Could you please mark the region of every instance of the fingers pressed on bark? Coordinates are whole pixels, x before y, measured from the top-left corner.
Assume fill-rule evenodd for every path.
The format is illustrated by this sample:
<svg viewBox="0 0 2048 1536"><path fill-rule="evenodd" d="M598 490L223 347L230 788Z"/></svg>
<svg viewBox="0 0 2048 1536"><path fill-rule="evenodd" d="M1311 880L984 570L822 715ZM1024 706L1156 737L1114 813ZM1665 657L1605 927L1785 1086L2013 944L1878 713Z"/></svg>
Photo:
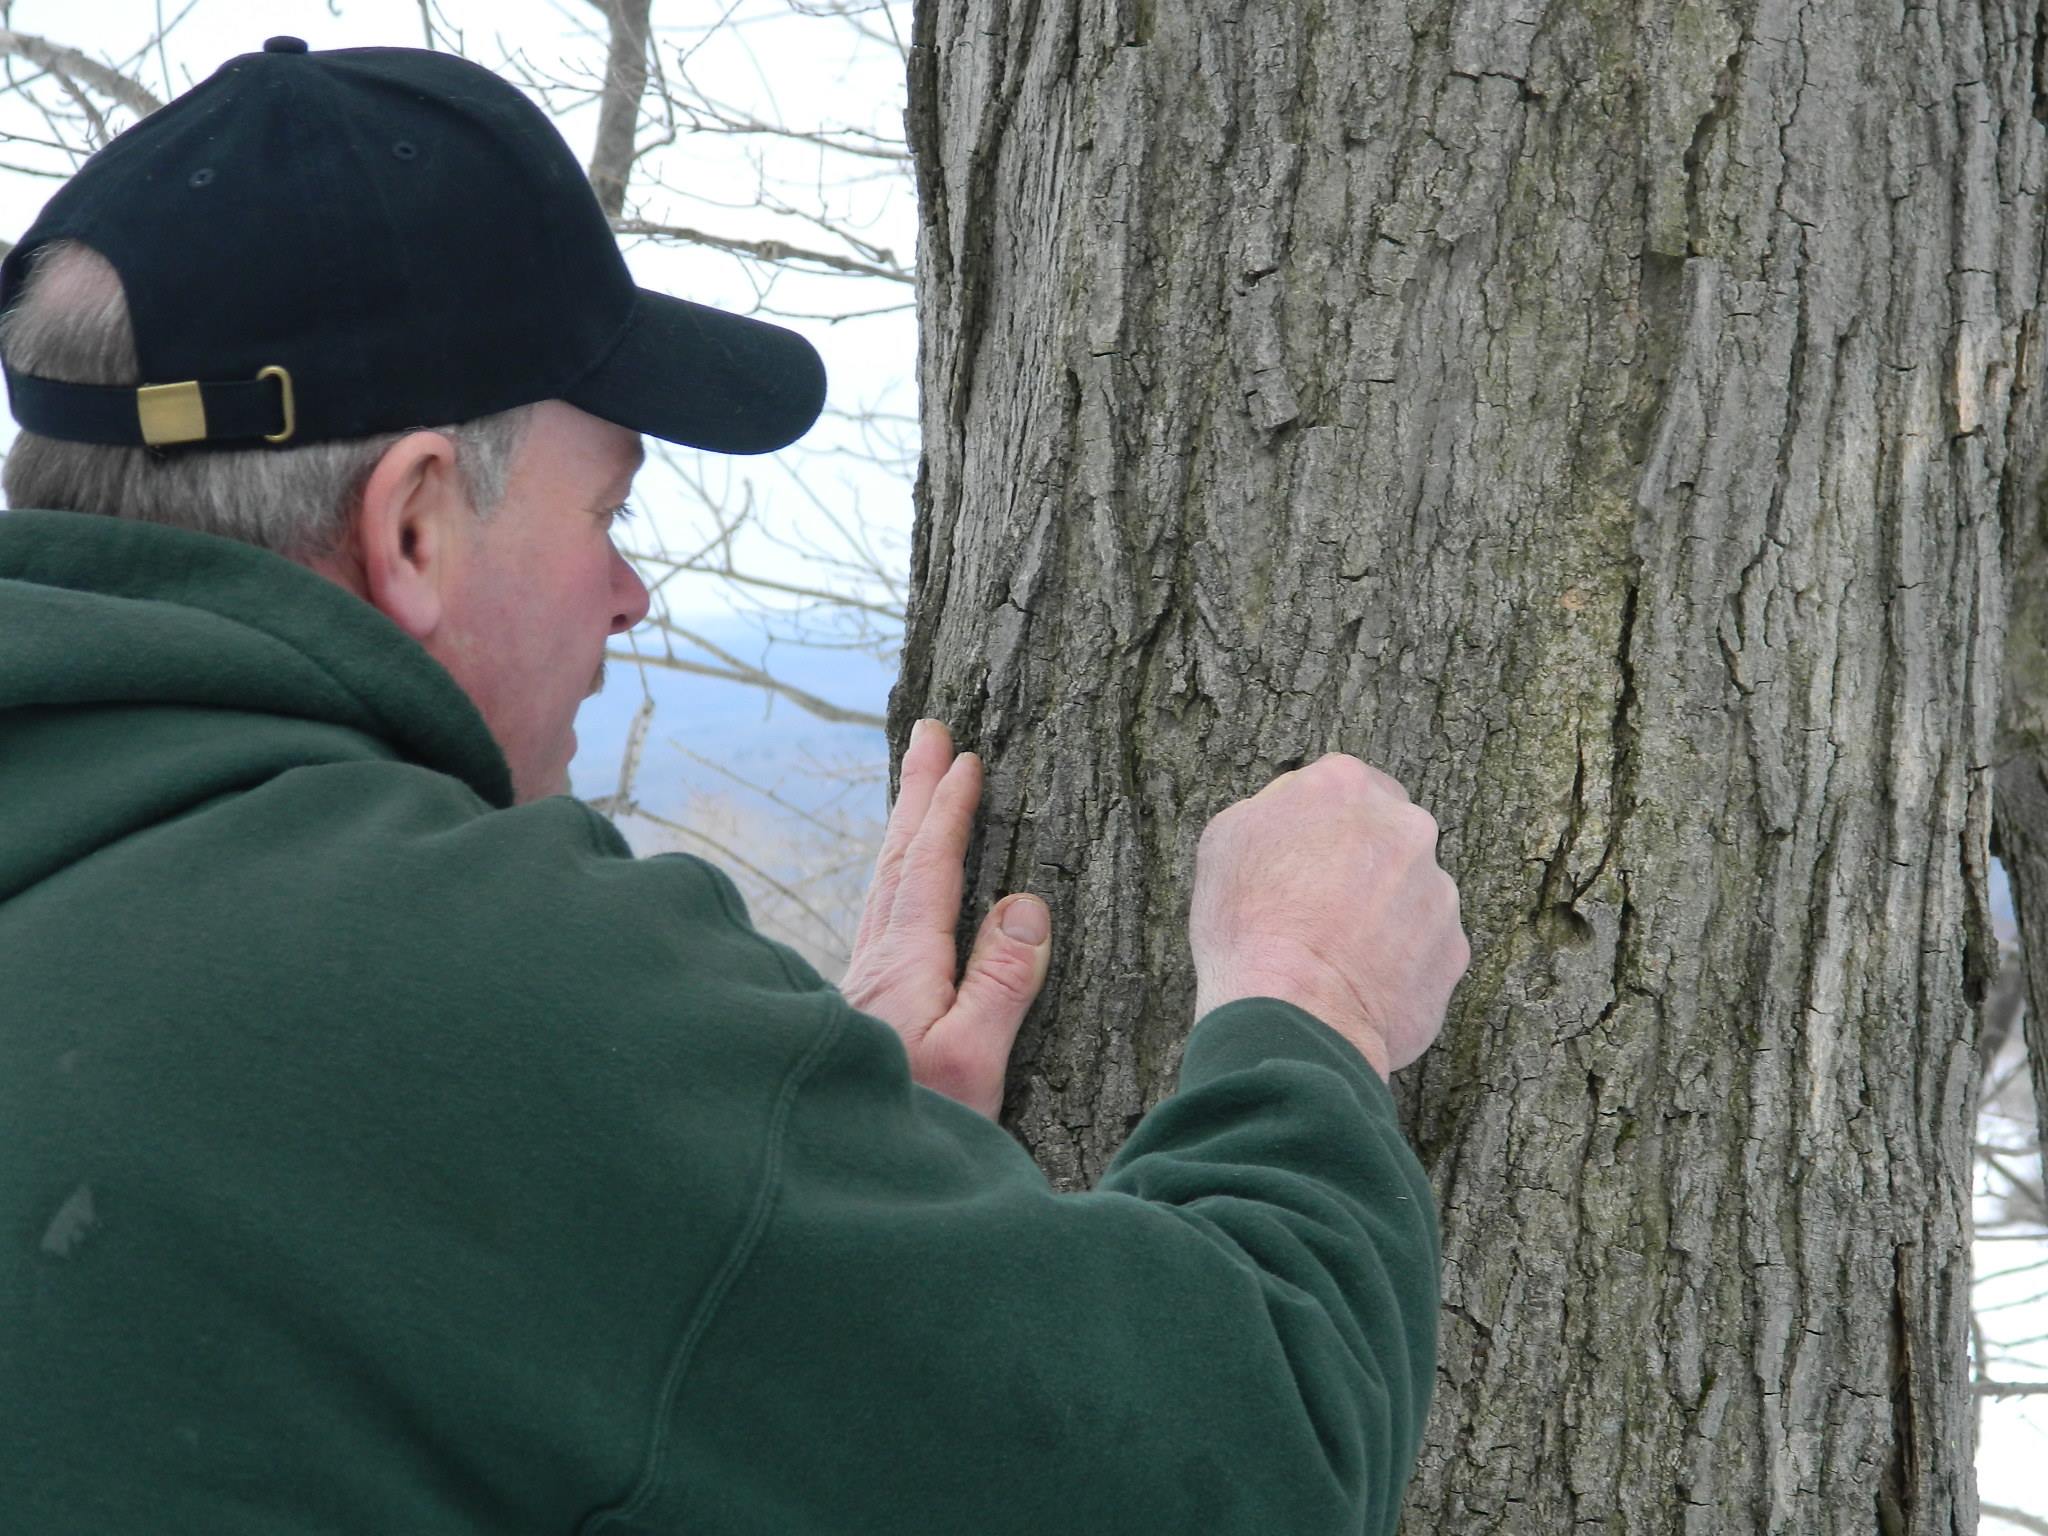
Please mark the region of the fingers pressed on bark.
<svg viewBox="0 0 2048 1536"><path fill-rule="evenodd" d="M892 925L949 932L957 925L964 884L964 862L981 787L980 763L973 753L962 753L955 759L936 788L924 822L904 853L891 921Z"/></svg>
<svg viewBox="0 0 2048 1536"><path fill-rule="evenodd" d="M935 790L954 759L950 735L941 722L923 720L903 758L899 796L890 814L879 864L898 861L926 818Z"/></svg>
<svg viewBox="0 0 2048 1536"><path fill-rule="evenodd" d="M950 734L942 722L925 718L915 727L901 767L899 794L890 813L854 944L856 954L890 924L906 853L928 816L934 794L954 758Z"/></svg>

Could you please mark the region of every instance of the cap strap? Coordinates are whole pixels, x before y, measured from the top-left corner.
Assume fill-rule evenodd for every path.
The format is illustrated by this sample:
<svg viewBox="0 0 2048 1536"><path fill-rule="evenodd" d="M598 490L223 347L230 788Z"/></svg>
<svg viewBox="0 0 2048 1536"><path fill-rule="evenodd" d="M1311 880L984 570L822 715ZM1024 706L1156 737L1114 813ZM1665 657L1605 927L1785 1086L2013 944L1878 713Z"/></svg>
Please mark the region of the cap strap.
<svg viewBox="0 0 2048 1536"><path fill-rule="evenodd" d="M254 380L234 382L186 382L136 387L68 383L5 370L11 412L25 430L60 440L98 444L161 447L200 442L219 443L259 439L280 444L294 437L297 425L292 379L284 368L267 366Z"/></svg>

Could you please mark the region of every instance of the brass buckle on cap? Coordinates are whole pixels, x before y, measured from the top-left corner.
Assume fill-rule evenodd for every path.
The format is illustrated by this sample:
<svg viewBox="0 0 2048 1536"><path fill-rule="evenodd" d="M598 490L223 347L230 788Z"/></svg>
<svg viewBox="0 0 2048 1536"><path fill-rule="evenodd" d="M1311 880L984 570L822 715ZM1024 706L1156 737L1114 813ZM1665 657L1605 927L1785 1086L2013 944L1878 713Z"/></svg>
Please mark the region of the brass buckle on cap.
<svg viewBox="0 0 2048 1536"><path fill-rule="evenodd" d="M280 381L284 420L283 430L275 434L264 434L264 441L279 445L292 438L296 429L295 400L293 382L289 373L284 367L273 365L263 368L256 377L259 381L273 377Z"/></svg>
<svg viewBox="0 0 2048 1536"><path fill-rule="evenodd" d="M138 418L144 443L154 448L206 440L209 430L201 385L196 380L136 388ZM255 378L260 382L275 377L280 383L283 418L282 431L262 435L267 443L281 444L290 440L296 433L295 393L292 378L285 367L273 365L261 369Z"/></svg>
<svg viewBox="0 0 2048 1536"><path fill-rule="evenodd" d="M204 402L197 380L171 384L139 387L137 391L137 409L144 442L152 448L202 440L207 436Z"/></svg>

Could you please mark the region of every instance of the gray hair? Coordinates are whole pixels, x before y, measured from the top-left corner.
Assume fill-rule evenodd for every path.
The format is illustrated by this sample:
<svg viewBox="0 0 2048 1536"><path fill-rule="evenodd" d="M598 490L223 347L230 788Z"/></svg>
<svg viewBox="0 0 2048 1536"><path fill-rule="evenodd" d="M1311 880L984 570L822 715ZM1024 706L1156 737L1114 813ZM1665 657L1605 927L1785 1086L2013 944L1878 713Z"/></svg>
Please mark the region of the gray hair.
<svg viewBox="0 0 2048 1536"><path fill-rule="evenodd" d="M60 441L22 430L6 458L0 481L9 506L90 512L178 526L242 540L288 556L328 554L341 545L375 465L406 431L288 447L170 451ZM0 355L17 372L75 383L126 385L143 383L127 300L118 273L99 253L76 241L59 240L33 251L20 298L0 320ZM488 516L503 498L511 462L532 409L531 405L461 423L430 428L454 442L458 474L479 516Z"/></svg>

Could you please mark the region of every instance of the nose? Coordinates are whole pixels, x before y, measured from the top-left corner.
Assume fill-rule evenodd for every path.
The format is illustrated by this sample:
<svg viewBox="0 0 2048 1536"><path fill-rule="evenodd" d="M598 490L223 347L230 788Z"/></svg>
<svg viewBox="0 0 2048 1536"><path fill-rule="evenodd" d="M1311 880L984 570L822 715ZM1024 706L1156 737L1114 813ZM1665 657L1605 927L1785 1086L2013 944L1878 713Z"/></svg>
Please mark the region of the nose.
<svg viewBox="0 0 2048 1536"><path fill-rule="evenodd" d="M614 614L609 633L616 635L626 632L646 618L651 602L649 591L637 571L614 546L612 550L612 587L614 599L620 609Z"/></svg>

